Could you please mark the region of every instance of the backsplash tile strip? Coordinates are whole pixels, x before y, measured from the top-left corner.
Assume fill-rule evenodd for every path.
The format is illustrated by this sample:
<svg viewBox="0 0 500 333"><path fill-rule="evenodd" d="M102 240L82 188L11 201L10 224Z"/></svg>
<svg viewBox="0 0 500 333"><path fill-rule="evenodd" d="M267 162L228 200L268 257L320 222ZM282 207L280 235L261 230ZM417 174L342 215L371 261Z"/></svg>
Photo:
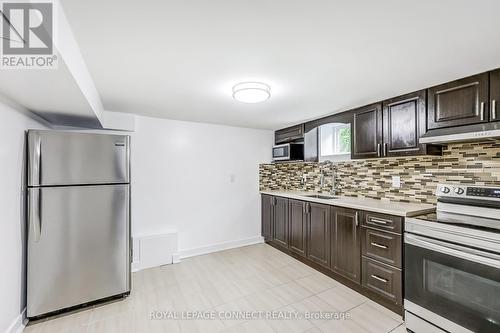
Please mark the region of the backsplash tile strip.
<svg viewBox="0 0 500 333"><path fill-rule="evenodd" d="M436 203L435 191L437 183L489 185L500 186L500 140L494 141L451 144L443 148L443 156L398 157L394 158L357 160L342 162L309 163L305 162L278 163L260 164L259 169L259 178L260 190L276 190L309 191L329 193L332 186L332 168L337 169L337 183L341 188L341 195L356 197L365 197L405 202ZM401 176L401 188L392 188L392 176ZM321 171L325 178L324 187L320 186ZM303 174L307 180L303 185L301 181Z"/></svg>

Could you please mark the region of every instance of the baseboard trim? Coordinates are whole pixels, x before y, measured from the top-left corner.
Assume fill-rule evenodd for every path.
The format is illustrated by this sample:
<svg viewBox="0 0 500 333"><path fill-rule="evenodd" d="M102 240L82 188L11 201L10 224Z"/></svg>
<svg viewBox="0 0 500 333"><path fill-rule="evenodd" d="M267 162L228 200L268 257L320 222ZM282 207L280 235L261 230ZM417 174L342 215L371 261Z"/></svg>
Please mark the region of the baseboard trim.
<svg viewBox="0 0 500 333"><path fill-rule="evenodd" d="M180 250L178 253L181 260L187 258L195 256L207 254L240 247L262 243L264 243L264 238L260 236L256 236L258 237L254 237L232 241L224 242L202 247L183 250Z"/></svg>
<svg viewBox="0 0 500 333"><path fill-rule="evenodd" d="M20 315L15 319L6 331L6 333L21 333L24 329L26 326L27 322L25 314L26 314L26 308L24 308Z"/></svg>

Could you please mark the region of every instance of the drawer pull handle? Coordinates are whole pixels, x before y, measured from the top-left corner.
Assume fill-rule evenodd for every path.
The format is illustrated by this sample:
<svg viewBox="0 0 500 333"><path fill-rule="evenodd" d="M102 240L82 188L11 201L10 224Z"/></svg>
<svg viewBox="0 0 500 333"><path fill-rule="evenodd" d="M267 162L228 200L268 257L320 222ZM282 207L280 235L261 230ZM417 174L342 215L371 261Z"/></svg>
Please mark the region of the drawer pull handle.
<svg viewBox="0 0 500 333"><path fill-rule="evenodd" d="M387 283L388 281L389 280L380 277L376 275L373 275L372 273L371 277L375 279L384 283Z"/></svg>
<svg viewBox="0 0 500 333"><path fill-rule="evenodd" d="M373 246L384 249L387 249L388 247L388 246L380 244L373 242L369 243Z"/></svg>
<svg viewBox="0 0 500 333"><path fill-rule="evenodd" d="M387 225L389 222L389 221L376 218L371 217L369 220L371 222L381 224Z"/></svg>

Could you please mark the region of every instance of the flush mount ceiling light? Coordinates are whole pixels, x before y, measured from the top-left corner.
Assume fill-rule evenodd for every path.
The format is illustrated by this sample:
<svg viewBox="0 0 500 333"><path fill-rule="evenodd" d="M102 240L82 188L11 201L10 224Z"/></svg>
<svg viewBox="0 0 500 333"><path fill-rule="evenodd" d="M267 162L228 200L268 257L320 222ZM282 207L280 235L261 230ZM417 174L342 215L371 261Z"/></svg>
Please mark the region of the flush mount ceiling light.
<svg viewBox="0 0 500 333"><path fill-rule="evenodd" d="M237 84L232 88L233 92L233 98L239 102L248 103L257 103L265 101L271 97L270 86L264 83L258 82L243 82Z"/></svg>

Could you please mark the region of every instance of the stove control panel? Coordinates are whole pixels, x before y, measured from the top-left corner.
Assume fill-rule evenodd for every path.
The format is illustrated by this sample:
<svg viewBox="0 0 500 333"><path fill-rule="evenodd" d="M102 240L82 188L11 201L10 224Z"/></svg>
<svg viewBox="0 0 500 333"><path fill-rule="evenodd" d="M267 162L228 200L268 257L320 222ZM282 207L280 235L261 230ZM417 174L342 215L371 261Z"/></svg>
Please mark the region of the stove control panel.
<svg viewBox="0 0 500 333"><path fill-rule="evenodd" d="M439 197L448 197L477 199L481 199L500 200L500 187L478 186L457 185L445 184L438 184L436 194Z"/></svg>
<svg viewBox="0 0 500 333"><path fill-rule="evenodd" d="M477 187L476 187L467 187L467 196L473 196L491 198L500 198L500 188Z"/></svg>

